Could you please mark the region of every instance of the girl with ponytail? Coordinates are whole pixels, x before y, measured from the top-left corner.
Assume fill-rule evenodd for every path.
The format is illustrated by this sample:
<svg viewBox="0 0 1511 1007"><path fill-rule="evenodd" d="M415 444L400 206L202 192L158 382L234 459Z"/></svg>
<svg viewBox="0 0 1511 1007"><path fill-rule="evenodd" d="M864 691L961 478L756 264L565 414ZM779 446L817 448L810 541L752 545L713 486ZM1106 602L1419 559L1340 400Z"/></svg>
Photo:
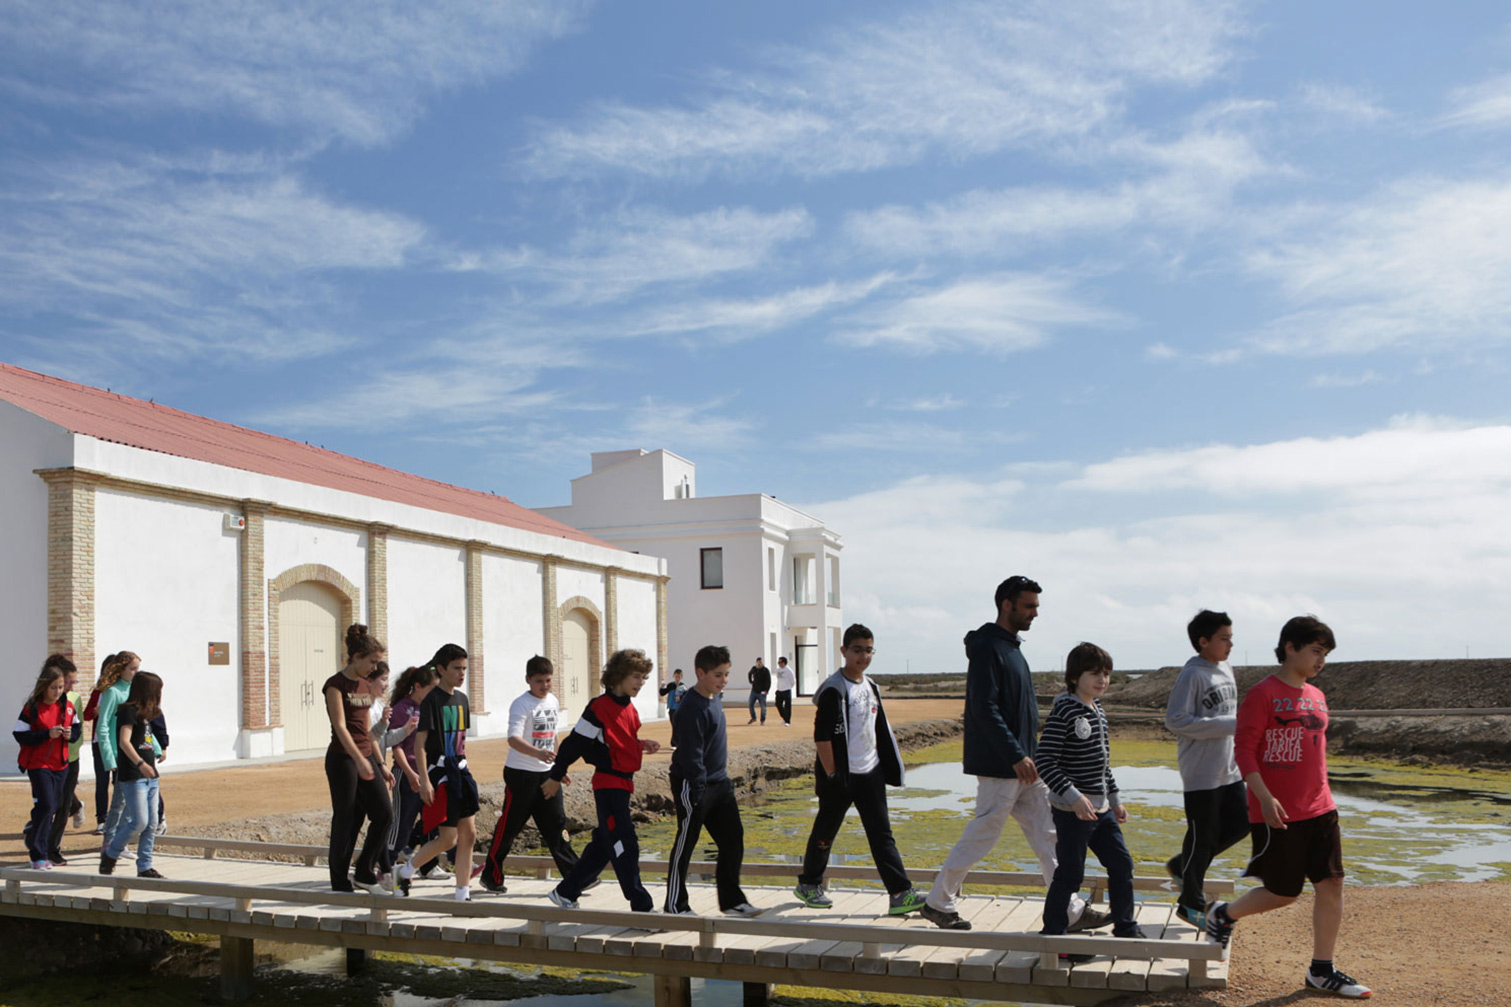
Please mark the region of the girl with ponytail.
<svg viewBox="0 0 1511 1007"><path fill-rule="evenodd" d="M385 655L385 646L362 624L353 624L346 633L347 663L322 685L333 736L324 761L332 802L329 861L332 890L353 892L353 884L375 894L390 894L381 884L377 870L392 815L388 791L393 779L378 758L369 723L372 695L365 684ZM352 875L348 878L356 832L360 827L359 815L367 817L368 829Z"/></svg>

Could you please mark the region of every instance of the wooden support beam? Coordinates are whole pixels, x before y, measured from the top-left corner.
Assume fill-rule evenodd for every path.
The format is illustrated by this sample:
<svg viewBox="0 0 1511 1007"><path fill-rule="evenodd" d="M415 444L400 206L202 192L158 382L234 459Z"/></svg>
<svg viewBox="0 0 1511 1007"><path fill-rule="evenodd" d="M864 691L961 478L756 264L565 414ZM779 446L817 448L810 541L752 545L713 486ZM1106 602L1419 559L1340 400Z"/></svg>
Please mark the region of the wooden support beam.
<svg viewBox="0 0 1511 1007"><path fill-rule="evenodd" d="M654 1007L691 1007L692 1002L689 977L685 976L659 974L654 976Z"/></svg>
<svg viewBox="0 0 1511 1007"><path fill-rule="evenodd" d="M773 986L769 983L745 981L743 985L743 1007L768 1007L770 996Z"/></svg>
<svg viewBox="0 0 1511 1007"><path fill-rule="evenodd" d="M252 995L252 982L254 963L254 939L224 935L220 939L220 985L221 999L229 1001L249 1000Z"/></svg>
<svg viewBox="0 0 1511 1007"><path fill-rule="evenodd" d="M366 967L367 961L367 952L364 948L347 947L345 951L346 963L346 975L351 976L357 976L362 974Z"/></svg>

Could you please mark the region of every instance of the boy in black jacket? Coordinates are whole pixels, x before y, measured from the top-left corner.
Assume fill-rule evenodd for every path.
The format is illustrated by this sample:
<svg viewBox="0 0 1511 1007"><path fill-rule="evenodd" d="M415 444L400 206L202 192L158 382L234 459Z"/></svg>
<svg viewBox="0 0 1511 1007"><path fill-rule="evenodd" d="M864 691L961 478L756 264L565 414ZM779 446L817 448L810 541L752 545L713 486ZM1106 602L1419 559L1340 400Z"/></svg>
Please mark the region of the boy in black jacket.
<svg viewBox="0 0 1511 1007"><path fill-rule="evenodd" d="M686 886L687 869L702 830L706 826L718 850L716 873L719 909L729 916L753 917L762 913L744 895L739 879L743 858L743 829L738 806L727 772L727 741L726 722L720 696L728 681L731 662L727 647L705 645L695 656L696 685L683 696L674 726L674 751L669 775L678 824L668 870L664 911L674 914L692 913Z"/></svg>
<svg viewBox="0 0 1511 1007"><path fill-rule="evenodd" d="M845 665L822 684L813 698L817 707L813 732L817 751L816 784L819 806L794 894L806 906L826 909L834 905L822 888L832 843L852 804L859 812L872 855L890 897L888 914L901 915L914 912L924 905L924 897L912 888L891 833L885 787L903 785L902 756L883 709L877 687L864 675L874 656L873 632L856 623L844 631L842 653Z"/></svg>

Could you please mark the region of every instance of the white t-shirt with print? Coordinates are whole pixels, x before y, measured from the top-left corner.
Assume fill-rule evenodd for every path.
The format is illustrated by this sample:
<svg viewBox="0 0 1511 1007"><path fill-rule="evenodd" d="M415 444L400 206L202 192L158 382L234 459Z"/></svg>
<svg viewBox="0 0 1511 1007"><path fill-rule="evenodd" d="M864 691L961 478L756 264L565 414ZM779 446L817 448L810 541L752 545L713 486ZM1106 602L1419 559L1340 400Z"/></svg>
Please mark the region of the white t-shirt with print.
<svg viewBox="0 0 1511 1007"><path fill-rule="evenodd" d="M795 685L795 675L793 669L789 666L779 666L774 671L774 690L779 691L792 691Z"/></svg>
<svg viewBox="0 0 1511 1007"><path fill-rule="evenodd" d="M512 702L509 714L508 737L522 739L536 748L555 751L559 714L559 704L555 695L549 693L539 700L527 691ZM551 768L551 764L517 751L511 746L506 757L506 767L536 772L548 772Z"/></svg>
<svg viewBox="0 0 1511 1007"><path fill-rule="evenodd" d="M879 761L876 740L876 727L878 704L870 683L864 676L859 683L841 677L845 689L848 759L850 773L867 773L877 768Z"/></svg>

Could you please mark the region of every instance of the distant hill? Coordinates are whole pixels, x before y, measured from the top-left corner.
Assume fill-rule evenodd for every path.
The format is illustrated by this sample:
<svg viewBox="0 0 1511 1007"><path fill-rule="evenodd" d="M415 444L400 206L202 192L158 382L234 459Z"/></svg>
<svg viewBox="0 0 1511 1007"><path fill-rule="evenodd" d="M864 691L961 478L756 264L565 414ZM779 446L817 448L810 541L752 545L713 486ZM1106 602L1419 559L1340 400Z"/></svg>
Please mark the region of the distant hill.
<svg viewBox="0 0 1511 1007"><path fill-rule="evenodd" d="M1378 709L1422 709L1511 707L1511 658L1494 659L1456 659L1405 661L1342 661L1328 664L1314 682L1327 696L1330 708L1337 710ZM1167 667L1131 680L1114 683L1104 699L1108 704L1163 709L1180 668ZM1235 668L1235 674L1241 694L1275 670L1273 666Z"/></svg>

